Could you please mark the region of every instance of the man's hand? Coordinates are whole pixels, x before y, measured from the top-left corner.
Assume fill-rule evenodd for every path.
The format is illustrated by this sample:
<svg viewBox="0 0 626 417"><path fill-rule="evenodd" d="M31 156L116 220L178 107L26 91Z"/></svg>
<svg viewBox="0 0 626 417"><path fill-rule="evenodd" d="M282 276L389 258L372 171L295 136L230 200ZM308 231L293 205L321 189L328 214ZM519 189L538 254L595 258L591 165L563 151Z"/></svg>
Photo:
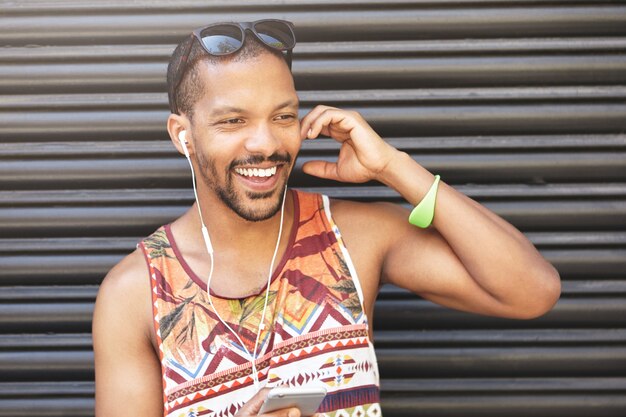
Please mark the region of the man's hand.
<svg viewBox="0 0 626 417"><path fill-rule="evenodd" d="M257 392L236 414L237 417L258 416L261 407L271 389L269 388L264 388ZM283 409L264 414L259 416L274 417L300 417L301 414L298 408L293 407L291 408Z"/></svg>
<svg viewBox="0 0 626 417"><path fill-rule="evenodd" d="M318 160L306 162L303 166L303 171L308 174L322 178L345 182L360 183L379 178L378 177L398 152L395 148L385 142L368 124L359 113L326 106L318 105L301 120L301 138L306 139L315 139L321 134L331 137L342 144L337 162L333 163Z"/></svg>

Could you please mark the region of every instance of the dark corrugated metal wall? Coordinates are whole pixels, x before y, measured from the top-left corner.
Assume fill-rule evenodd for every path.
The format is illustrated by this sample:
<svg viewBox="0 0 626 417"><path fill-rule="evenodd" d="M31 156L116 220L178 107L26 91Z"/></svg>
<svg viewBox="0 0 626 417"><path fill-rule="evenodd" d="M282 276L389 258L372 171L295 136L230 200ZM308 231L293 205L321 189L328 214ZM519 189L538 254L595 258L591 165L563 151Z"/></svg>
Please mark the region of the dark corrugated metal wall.
<svg viewBox="0 0 626 417"><path fill-rule="evenodd" d="M201 1L0 1L0 416L93 416L93 371L90 326L94 298L103 275L143 236L181 213L192 201L187 166L168 141L164 123L168 113L164 79L168 57L176 43L193 28L212 21L279 17L295 21L299 42L295 52L294 72L305 112L318 102L360 110L381 135L460 190L488 206L520 228L558 268L563 279L563 295L555 310L539 320L515 321L469 315L441 308L398 289L384 288L375 309L376 342L383 381L383 408L386 416L626 416L626 58L626 2L573 1L453 0L435 1ZM315 181L296 171L291 185L347 198L403 202L393 191L374 185L348 187ZM311 158L332 158L338 147L326 140L305 143L298 165Z"/></svg>

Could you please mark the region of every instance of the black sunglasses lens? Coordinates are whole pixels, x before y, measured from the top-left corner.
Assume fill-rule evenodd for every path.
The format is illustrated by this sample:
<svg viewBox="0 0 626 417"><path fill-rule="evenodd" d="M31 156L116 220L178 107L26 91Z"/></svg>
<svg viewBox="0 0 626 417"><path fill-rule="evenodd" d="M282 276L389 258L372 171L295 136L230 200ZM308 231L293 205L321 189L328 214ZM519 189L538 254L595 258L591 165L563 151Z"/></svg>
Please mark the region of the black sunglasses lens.
<svg viewBox="0 0 626 417"><path fill-rule="evenodd" d="M240 48L243 42L241 29L239 27L231 25L221 25L208 28L202 32L201 37L203 43L205 47L211 54L218 55L224 55L232 53Z"/></svg>
<svg viewBox="0 0 626 417"><path fill-rule="evenodd" d="M255 28L256 32L263 42L270 46L281 50L290 49L295 46L295 39L293 33L288 25L284 23L272 21L268 21L266 22L259 22L255 24Z"/></svg>

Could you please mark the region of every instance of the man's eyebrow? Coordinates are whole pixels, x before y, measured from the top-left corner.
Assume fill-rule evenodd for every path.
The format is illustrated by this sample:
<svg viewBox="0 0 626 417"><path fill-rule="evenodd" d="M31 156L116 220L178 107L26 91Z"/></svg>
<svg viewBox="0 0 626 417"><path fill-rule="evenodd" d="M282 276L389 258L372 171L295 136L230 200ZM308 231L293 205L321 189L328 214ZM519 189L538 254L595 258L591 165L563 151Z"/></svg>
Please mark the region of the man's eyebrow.
<svg viewBox="0 0 626 417"><path fill-rule="evenodd" d="M209 115L209 117L214 117L230 113L246 113L245 109L227 105L213 109ZM290 99L276 106L275 110L281 109L287 107L292 107L299 108L299 100Z"/></svg>
<svg viewBox="0 0 626 417"><path fill-rule="evenodd" d="M213 117L218 116L225 114L232 113L244 113L245 111L246 110L237 107L231 106L225 105L227 106L224 106L213 109L209 115L209 117Z"/></svg>
<svg viewBox="0 0 626 417"><path fill-rule="evenodd" d="M296 99L290 99L276 106L276 110L281 109L287 107L291 107L298 108L299 106L299 101Z"/></svg>

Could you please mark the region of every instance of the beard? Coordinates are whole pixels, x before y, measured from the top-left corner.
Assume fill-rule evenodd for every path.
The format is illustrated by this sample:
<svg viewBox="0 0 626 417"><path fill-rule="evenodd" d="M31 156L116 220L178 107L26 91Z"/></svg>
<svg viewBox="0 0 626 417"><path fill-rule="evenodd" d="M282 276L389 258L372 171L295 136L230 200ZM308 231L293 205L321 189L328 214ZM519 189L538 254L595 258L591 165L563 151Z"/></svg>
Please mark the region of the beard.
<svg viewBox="0 0 626 417"><path fill-rule="evenodd" d="M214 192L223 203L240 217L251 222L256 222L266 220L274 216L282 206L284 195L284 191L287 186L287 179L292 158L288 153L282 154L275 153L266 158L258 155L254 155L247 158L231 162L224 174L225 180L223 184L219 183L216 165L214 160L201 154L197 154L197 160L204 183ZM250 200L257 201L265 201L270 204L259 207L250 207L243 196L234 189L233 171L236 166L259 164L266 161L286 163L280 171L285 179L283 186L268 192L257 192L245 191L245 197ZM275 201L270 201L276 196Z"/></svg>

